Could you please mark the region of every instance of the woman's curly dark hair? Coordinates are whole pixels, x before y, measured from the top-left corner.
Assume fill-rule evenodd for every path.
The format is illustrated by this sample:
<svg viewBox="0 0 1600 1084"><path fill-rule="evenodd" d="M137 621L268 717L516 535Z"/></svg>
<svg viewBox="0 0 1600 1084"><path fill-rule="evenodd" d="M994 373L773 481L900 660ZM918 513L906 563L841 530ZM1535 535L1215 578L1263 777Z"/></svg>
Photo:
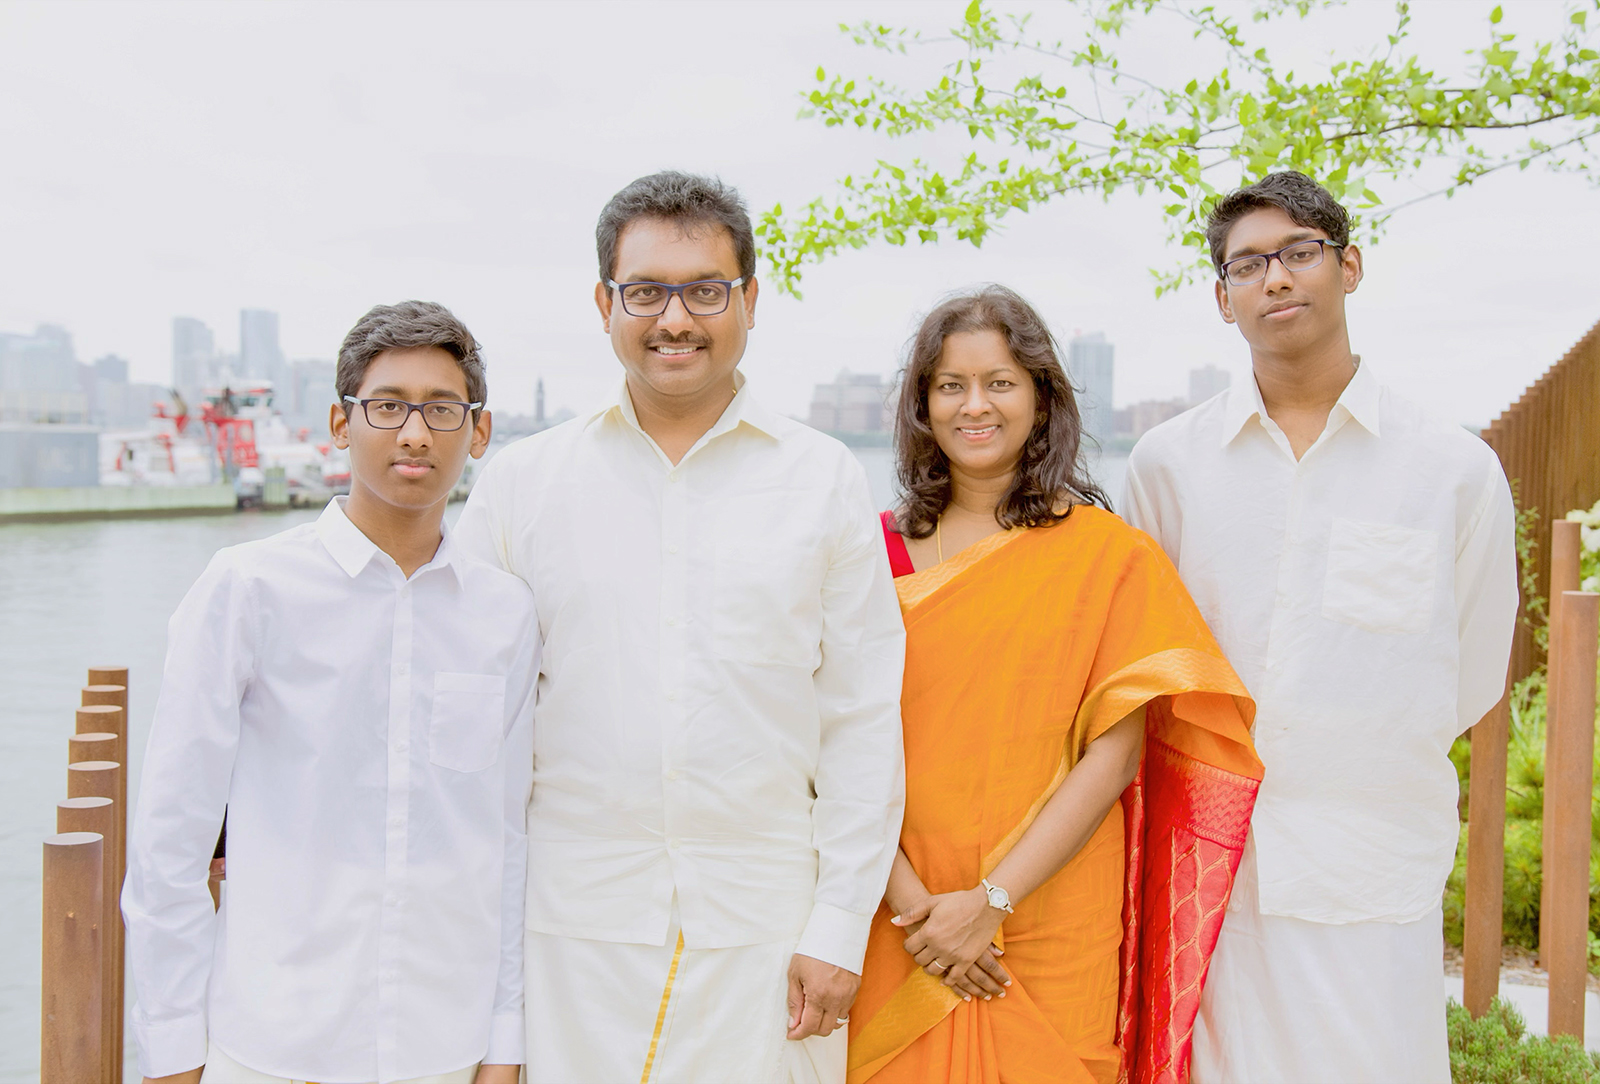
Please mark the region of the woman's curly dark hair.
<svg viewBox="0 0 1600 1084"><path fill-rule="evenodd" d="M929 424L928 391L946 339L956 333L994 330L1005 338L1012 357L1033 377L1037 404L1036 423L1023 449L1012 486L995 512L1002 528L1049 526L1066 518L1074 505L1095 504L1110 509L1109 500L1084 469L1080 456L1083 437L1080 414L1055 341L1043 319L1019 294L1003 286L992 284L950 296L929 313L907 347L907 360L902 370L894 436L897 479L904 495L896 513L899 532L915 539L929 536L953 497L949 460L937 442Z"/></svg>

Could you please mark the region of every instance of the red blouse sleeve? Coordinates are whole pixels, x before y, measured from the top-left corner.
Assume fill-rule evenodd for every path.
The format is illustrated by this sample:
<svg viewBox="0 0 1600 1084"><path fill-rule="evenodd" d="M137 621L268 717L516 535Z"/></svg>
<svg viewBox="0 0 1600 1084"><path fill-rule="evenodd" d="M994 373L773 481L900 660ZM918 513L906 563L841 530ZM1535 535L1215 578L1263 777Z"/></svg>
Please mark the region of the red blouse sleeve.
<svg viewBox="0 0 1600 1084"><path fill-rule="evenodd" d="M892 573L895 578L911 574L915 570L901 534L896 530L896 519L893 511L886 511L880 514Z"/></svg>

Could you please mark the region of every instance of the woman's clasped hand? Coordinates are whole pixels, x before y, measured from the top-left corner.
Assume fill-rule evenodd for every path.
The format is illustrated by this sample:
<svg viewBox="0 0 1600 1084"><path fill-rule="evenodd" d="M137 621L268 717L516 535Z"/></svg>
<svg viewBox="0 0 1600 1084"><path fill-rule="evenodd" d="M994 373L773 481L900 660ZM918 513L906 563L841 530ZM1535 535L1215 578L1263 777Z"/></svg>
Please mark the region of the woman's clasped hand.
<svg viewBox="0 0 1600 1084"><path fill-rule="evenodd" d="M993 943L1006 913L991 905L981 887L964 891L929 895L891 920L908 931L903 948L926 972L961 993L964 999L1004 997L1012 979L998 960L1004 952Z"/></svg>

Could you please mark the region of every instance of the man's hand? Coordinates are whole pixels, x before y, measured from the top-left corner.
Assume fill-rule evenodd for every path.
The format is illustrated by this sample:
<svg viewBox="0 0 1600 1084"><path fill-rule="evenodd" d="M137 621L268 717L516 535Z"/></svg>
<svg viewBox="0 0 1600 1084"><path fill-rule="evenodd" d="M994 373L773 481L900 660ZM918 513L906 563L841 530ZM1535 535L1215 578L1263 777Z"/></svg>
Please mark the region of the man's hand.
<svg viewBox="0 0 1600 1084"><path fill-rule="evenodd" d="M860 976L839 967L796 952L792 958L788 974L789 1040L799 1040L813 1035L828 1036L846 1019L860 986Z"/></svg>
<svg viewBox="0 0 1600 1084"><path fill-rule="evenodd" d="M143 1077L143 1084L199 1084L204 1067L203 1065L185 1072L155 1078Z"/></svg>
<svg viewBox="0 0 1600 1084"><path fill-rule="evenodd" d="M521 1069L521 1065L493 1064L482 1064L478 1067L474 1080L474 1084L518 1084Z"/></svg>

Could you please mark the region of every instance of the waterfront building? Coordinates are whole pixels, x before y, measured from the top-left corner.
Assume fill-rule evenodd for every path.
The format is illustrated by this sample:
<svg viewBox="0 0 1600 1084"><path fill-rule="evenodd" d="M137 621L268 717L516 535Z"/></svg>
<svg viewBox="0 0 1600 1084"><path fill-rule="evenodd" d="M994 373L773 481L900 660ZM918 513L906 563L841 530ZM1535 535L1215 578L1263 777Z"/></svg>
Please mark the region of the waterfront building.
<svg viewBox="0 0 1600 1084"><path fill-rule="evenodd" d="M204 389L216 380L216 354L214 334L205 323L195 318L179 316L173 319L172 360L171 384L189 401L196 402Z"/></svg>
<svg viewBox="0 0 1600 1084"><path fill-rule="evenodd" d="M1192 404L1184 397L1162 400L1150 399L1134 403L1114 412L1114 432L1119 441L1136 441L1152 428L1186 411Z"/></svg>
<svg viewBox="0 0 1600 1084"><path fill-rule="evenodd" d="M329 406L337 400L336 383L336 363L323 359L298 359L289 364L289 387L276 389L276 404L280 412L319 433L327 428Z"/></svg>
<svg viewBox="0 0 1600 1084"><path fill-rule="evenodd" d="M542 377L539 377L536 384L534 422L542 428L545 424L545 390Z"/></svg>
<svg viewBox="0 0 1600 1084"><path fill-rule="evenodd" d="M1068 344L1068 370L1078 394L1078 403L1085 433L1105 447L1114 434L1113 413L1114 345L1108 342L1103 332L1076 334Z"/></svg>
<svg viewBox="0 0 1600 1084"><path fill-rule="evenodd" d="M276 389L286 385L287 369L279 341L279 320L278 313L266 310L245 309L240 312L240 350L241 372L237 374L249 379L265 379L273 382Z"/></svg>
<svg viewBox="0 0 1600 1084"><path fill-rule="evenodd" d="M46 324L38 327L32 335L0 333L0 423L37 423L82 424L88 421L88 397L70 334L63 328Z"/></svg>
<svg viewBox="0 0 1600 1084"><path fill-rule="evenodd" d="M1226 390L1231 385L1231 377L1228 371L1213 365L1208 365L1202 368L1192 369L1189 373L1189 382L1188 401L1190 405L1197 405L1210 399Z"/></svg>
<svg viewBox="0 0 1600 1084"><path fill-rule="evenodd" d="M893 413L889 398L894 386L878 374L854 374L842 369L834 382L815 385L807 421L811 427L831 433L845 434L890 433L893 427Z"/></svg>

